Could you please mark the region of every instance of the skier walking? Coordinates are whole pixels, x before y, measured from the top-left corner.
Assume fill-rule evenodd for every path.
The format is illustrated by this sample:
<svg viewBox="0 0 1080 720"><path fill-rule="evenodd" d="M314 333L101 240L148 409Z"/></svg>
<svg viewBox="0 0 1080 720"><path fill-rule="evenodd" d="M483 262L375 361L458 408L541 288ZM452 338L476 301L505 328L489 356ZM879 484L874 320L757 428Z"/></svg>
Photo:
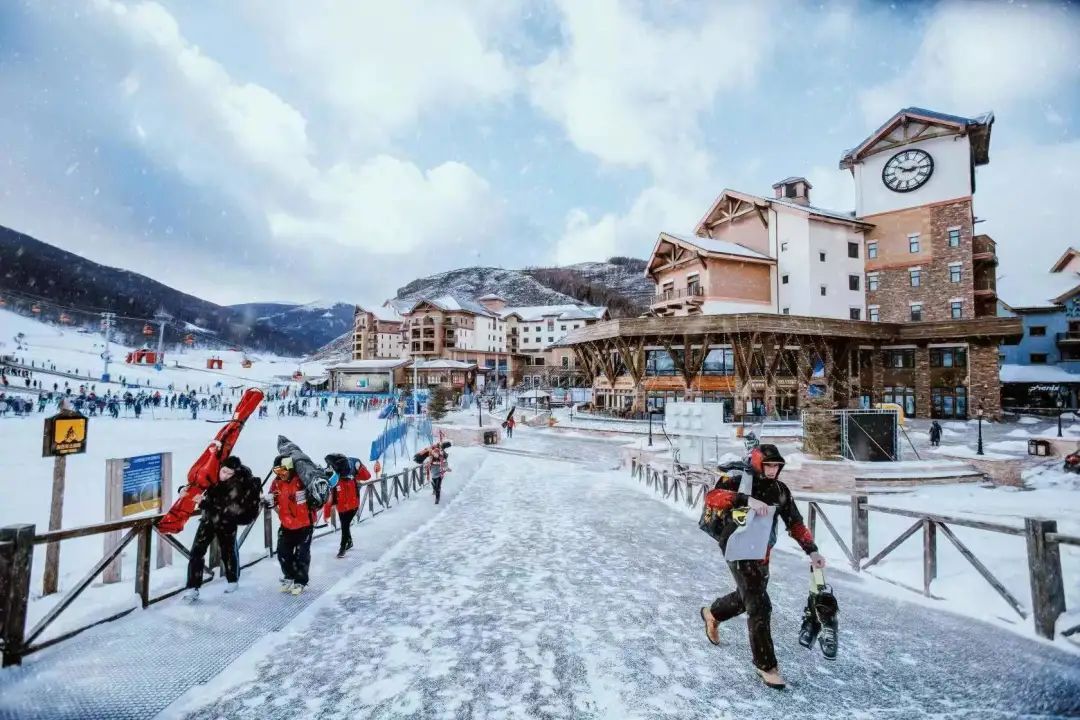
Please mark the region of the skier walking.
<svg viewBox="0 0 1080 720"><path fill-rule="evenodd" d="M441 487L443 479L446 473L450 471L448 464L447 455L441 444L437 442L430 447L428 455L428 466L435 500L435 504L439 504L441 496Z"/></svg>
<svg viewBox="0 0 1080 720"><path fill-rule="evenodd" d="M506 420L506 429L507 439L512 438L514 429L516 422L512 416Z"/></svg>
<svg viewBox="0 0 1080 720"><path fill-rule="evenodd" d="M239 565L236 544L237 524L247 524L257 516L259 504L259 484L237 456L230 456L223 461L219 470L218 482L207 489L199 505L201 517L191 549L184 599L190 602L197 600L203 580L204 558L212 540L217 539L227 581L224 593L233 593L238 587Z"/></svg>
<svg viewBox="0 0 1080 720"><path fill-rule="evenodd" d="M707 638L713 645L720 645L719 624L746 612L753 663L758 674L769 687L783 689L785 682L778 669L771 633L771 604L767 591L769 576L769 557L776 538L776 524L778 516L783 519L789 534L810 558L813 568L824 568L825 560L819 553L811 533L805 525L788 487L778 479L785 462L777 447L771 444L763 444L751 452L747 472L751 473L752 483L749 497L739 492L739 480L735 478L722 479L706 497L706 504L719 513L723 521L719 543L725 554L729 538L739 528L738 513L752 512L759 516L767 515L771 505L776 510L765 556L763 560L739 560L726 562L735 582L736 590L715 600L710 607L702 607L700 611Z"/></svg>
<svg viewBox="0 0 1080 720"><path fill-rule="evenodd" d="M295 595L301 595L309 581L310 551L315 516L309 507L304 484L293 468L292 458L285 457L276 459L273 471L275 476L267 500L272 507L276 507L280 523L278 534L278 559L283 576L280 590Z"/></svg>
<svg viewBox="0 0 1080 720"><path fill-rule="evenodd" d="M330 427L332 424L334 416L334 414L331 410L327 414L328 419L327 422L327 427Z"/></svg>
<svg viewBox="0 0 1080 720"><path fill-rule="evenodd" d="M929 431L929 437L932 447L939 447L942 433L942 426L934 419Z"/></svg>
<svg viewBox="0 0 1080 720"><path fill-rule="evenodd" d="M351 524L359 509L359 482L371 479L371 472L359 461L354 472L352 468L350 461L342 456L338 456L343 462L330 462L331 457L327 456L328 463L339 475L338 483L334 488L324 511L324 518L329 519L331 505L336 506L339 520L341 536L337 558L343 558L348 550L352 549ZM342 474L342 470L346 470L346 474Z"/></svg>
<svg viewBox="0 0 1080 720"><path fill-rule="evenodd" d="M340 414L339 421L339 429L343 429L346 414L343 410Z"/></svg>

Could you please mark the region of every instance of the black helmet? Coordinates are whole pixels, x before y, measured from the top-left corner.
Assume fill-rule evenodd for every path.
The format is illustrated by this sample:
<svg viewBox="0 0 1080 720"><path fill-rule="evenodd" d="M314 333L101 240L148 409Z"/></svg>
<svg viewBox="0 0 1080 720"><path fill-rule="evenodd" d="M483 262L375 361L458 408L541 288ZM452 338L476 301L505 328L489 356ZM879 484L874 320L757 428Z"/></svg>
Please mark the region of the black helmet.
<svg viewBox="0 0 1080 720"><path fill-rule="evenodd" d="M764 473L764 464L777 464L784 465L785 461L775 444L761 444L751 452L750 459L750 464L753 471L759 474Z"/></svg>

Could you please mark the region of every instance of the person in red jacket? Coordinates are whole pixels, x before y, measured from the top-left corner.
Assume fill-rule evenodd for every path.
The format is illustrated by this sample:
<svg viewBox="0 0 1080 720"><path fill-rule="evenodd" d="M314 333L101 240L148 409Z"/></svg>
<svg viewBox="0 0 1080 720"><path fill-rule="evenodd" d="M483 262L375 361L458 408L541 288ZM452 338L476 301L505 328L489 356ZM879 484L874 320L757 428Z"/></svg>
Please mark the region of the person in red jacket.
<svg viewBox="0 0 1080 720"><path fill-rule="evenodd" d="M324 510L324 519L329 519L331 506L336 506L340 525L341 536L337 558L343 558L347 550L352 549L351 524L358 511L360 502L359 495L359 483L371 479L371 472L360 462L355 475L345 476L339 475L338 483L334 488Z"/></svg>
<svg viewBox="0 0 1080 720"><path fill-rule="evenodd" d="M706 636L713 645L720 645L719 624L746 612L752 659L758 673L767 686L779 689L786 685L779 672L771 634L771 604L767 591L771 550L776 540L777 518L782 518L789 534L810 558L813 568L824 568L825 560L819 553L811 533L805 524L788 487L777 479L785 463L776 445L766 444L752 450L747 471L752 475L748 495L740 477L727 477L706 495L705 503L721 512L724 522L719 541L722 551L726 552L727 541L739 526L737 515L751 512L764 517L772 505L776 509L766 554L763 560L739 560L726 562L735 582L736 590L715 600L710 607L702 607L700 613L705 625Z"/></svg>
<svg viewBox="0 0 1080 720"><path fill-rule="evenodd" d="M310 552L315 514L308 506L305 486L293 468L291 458L286 457L277 459L273 470L275 477L269 492L269 503L278 510L279 522L277 553L283 576L281 591L298 595L303 592L309 580Z"/></svg>

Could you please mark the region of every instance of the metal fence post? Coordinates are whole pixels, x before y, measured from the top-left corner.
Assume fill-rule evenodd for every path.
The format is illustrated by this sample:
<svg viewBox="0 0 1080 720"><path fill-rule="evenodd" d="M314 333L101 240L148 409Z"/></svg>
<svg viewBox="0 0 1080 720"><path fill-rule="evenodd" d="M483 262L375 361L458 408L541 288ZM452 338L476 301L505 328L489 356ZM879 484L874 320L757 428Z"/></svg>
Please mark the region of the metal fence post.
<svg viewBox="0 0 1080 720"><path fill-rule="evenodd" d="M273 523L270 507L263 507L263 515L264 545L270 557L274 554L273 541Z"/></svg>
<svg viewBox="0 0 1080 720"><path fill-rule="evenodd" d="M937 569L937 525L928 518L923 518L923 573L924 595L929 597L931 582L936 579Z"/></svg>
<svg viewBox="0 0 1080 720"><path fill-rule="evenodd" d="M852 496L851 508L852 536L852 566L857 572L860 568L861 561L869 557L869 540L867 495L857 494Z"/></svg>
<svg viewBox="0 0 1080 720"><path fill-rule="evenodd" d="M153 526L149 522L140 528L138 538L135 589L141 600L141 604L144 609L149 606L150 565L151 545Z"/></svg>
<svg viewBox="0 0 1080 720"><path fill-rule="evenodd" d="M380 481L380 488L382 494L383 504L386 509L390 507L387 479L383 477Z"/></svg>
<svg viewBox="0 0 1080 720"><path fill-rule="evenodd" d="M35 524L23 524L0 527L0 637L3 641L2 667L20 664L25 634L25 626L29 596L33 555L33 539L35 535Z"/></svg>
<svg viewBox="0 0 1080 720"><path fill-rule="evenodd" d="M1054 637L1057 618L1065 611L1065 597L1061 563L1058 543L1047 541L1047 533L1057 533L1057 521L1029 518L1025 518L1025 526L1033 613L1036 632L1041 636L1050 639Z"/></svg>

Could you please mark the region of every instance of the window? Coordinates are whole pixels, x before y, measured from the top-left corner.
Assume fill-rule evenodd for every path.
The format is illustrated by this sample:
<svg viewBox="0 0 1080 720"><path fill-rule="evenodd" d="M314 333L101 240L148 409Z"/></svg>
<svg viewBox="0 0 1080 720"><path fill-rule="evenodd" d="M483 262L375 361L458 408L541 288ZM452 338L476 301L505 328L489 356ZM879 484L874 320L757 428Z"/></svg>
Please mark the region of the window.
<svg viewBox="0 0 1080 720"><path fill-rule="evenodd" d="M879 277L876 273L872 273L867 275L867 291L877 291L879 286Z"/></svg>
<svg viewBox="0 0 1080 720"><path fill-rule="evenodd" d="M550 343L554 342L554 338L551 336L550 335L547 339L547 342Z"/></svg>
<svg viewBox="0 0 1080 720"><path fill-rule="evenodd" d="M565 325L561 325L560 328L561 331L565 331L567 330L567 326Z"/></svg>
<svg viewBox="0 0 1080 720"><path fill-rule="evenodd" d="M920 250L920 236L916 233L908 236L909 246L909 253L918 253Z"/></svg>
<svg viewBox="0 0 1080 720"><path fill-rule="evenodd" d="M567 356L563 356L562 359L562 366L565 370L569 368L569 357Z"/></svg>
<svg viewBox="0 0 1080 720"><path fill-rule="evenodd" d="M960 283L962 270L961 266L958 262L957 264L950 264L949 269L949 279L951 283Z"/></svg>
<svg viewBox="0 0 1080 720"><path fill-rule="evenodd" d="M910 317L911 321L922 321L922 304L912 304L910 307Z"/></svg>
<svg viewBox="0 0 1080 720"><path fill-rule="evenodd" d="M826 260L826 253L823 251L819 251L819 261L821 262L825 262Z"/></svg>
<svg viewBox="0 0 1080 720"><path fill-rule="evenodd" d="M789 282L789 275L787 274L783 274L781 280L782 284L788 284Z"/></svg>
<svg viewBox="0 0 1080 720"><path fill-rule="evenodd" d="M687 276L687 292L688 296L695 296L700 294L700 282L699 275L695 273Z"/></svg>
<svg viewBox="0 0 1080 720"><path fill-rule="evenodd" d="M948 230L948 247L958 247L960 244L960 228L952 228Z"/></svg>
<svg viewBox="0 0 1080 720"><path fill-rule="evenodd" d="M1031 353L1029 356L1029 360L1030 364L1047 364L1047 353Z"/></svg>
<svg viewBox="0 0 1080 720"><path fill-rule="evenodd" d="M522 339L522 343L524 344L528 344L529 343L529 339L527 337L523 337Z"/></svg>
<svg viewBox="0 0 1080 720"><path fill-rule="evenodd" d="M962 319L963 312L962 309L963 305L962 301L950 301L950 315L951 319Z"/></svg>
<svg viewBox="0 0 1080 720"><path fill-rule="evenodd" d="M910 269L909 272L909 279L911 287L919 287L921 284L921 269Z"/></svg>
<svg viewBox="0 0 1080 720"><path fill-rule="evenodd" d="M1046 326L1031 326L1028 330L1029 336L1034 337L1042 337L1046 335Z"/></svg>
<svg viewBox="0 0 1080 720"><path fill-rule="evenodd" d="M860 275L849 275L849 290L856 291L860 290Z"/></svg>
<svg viewBox="0 0 1080 720"><path fill-rule="evenodd" d="M785 242L782 242L780 247L781 251L782 252L783 252L787 251L788 247L788 242L784 241Z"/></svg>
<svg viewBox="0 0 1080 720"><path fill-rule="evenodd" d="M790 308L786 307L782 309L782 314L785 315L789 315L790 313Z"/></svg>
<svg viewBox="0 0 1080 720"><path fill-rule="evenodd" d="M930 367L935 368L962 368L967 366L966 353L966 348L931 348L929 352Z"/></svg>
<svg viewBox="0 0 1080 720"><path fill-rule="evenodd" d="M914 349L900 349L896 350L884 350L884 366L889 368L912 369L915 367L915 353Z"/></svg>
<svg viewBox="0 0 1080 720"><path fill-rule="evenodd" d="M911 417L915 416L915 393L914 388L908 387L898 387L884 386L883 402L888 403L895 403L901 405L904 409L906 416Z"/></svg>
<svg viewBox="0 0 1080 720"><path fill-rule="evenodd" d="M879 322L879 306L869 306L868 309L868 320L872 322Z"/></svg>
<svg viewBox="0 0 1080 720"><path fill-rule="evenodd" d="M952 388L932 388L931 393L932 408L931 413L931 418L956 419L967 419L967 406L966 387L959 386Z"/></svg>
<svg viewBox="0 0 1080 720"><path fill-rule="evenodd" d="M789 184L784 187L784 198L797 198L797 186L794 184Z"/></svg>
<svg viewBox="0 0 1080 720"><path fill-rule="evenodd" d="M876 259L878 256L878 243L875 241L867 244L867 255L868 259Z"/></svg>
<svg viewBox="0 0 1080 720"><path fill-rule="evenodd" d="M849 308L849 316L851 320L861 320L861 308Z"/></svg>
<svg viewBox="0 0 1080 720"><path fill-rule="evenodd" d="M849 240L848 244L848 258L859 258L859 244L856 242L850 242Z"/></svg>
<svg viewBox="0 0 1080 720"><path fill-rule="evenodd" d="M820 295L822 296L826 296L827 294L827 286L825 285L821 285L820 288Z"/></svg>
<svg viewBox="0 0 1080 720"><path fill-rule="evenodd" d="M735 370L734 351L732 348L711 348L707 354L702 366L702 373L710 375L733 375Z"/></svg>

